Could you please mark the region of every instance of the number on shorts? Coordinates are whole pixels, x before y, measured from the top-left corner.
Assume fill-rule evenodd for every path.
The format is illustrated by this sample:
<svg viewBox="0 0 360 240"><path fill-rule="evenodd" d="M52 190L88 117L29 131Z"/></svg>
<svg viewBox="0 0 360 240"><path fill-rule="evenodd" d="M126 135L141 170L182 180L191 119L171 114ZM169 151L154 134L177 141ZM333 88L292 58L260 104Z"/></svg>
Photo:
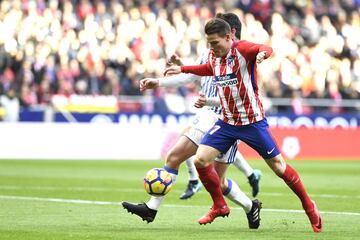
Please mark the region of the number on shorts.
<svg viewBox="0 0 360 240"><path fill-rule="evenodd" d="M213 127L209 132L210 136L211 135L216 132L216 131L220 129L220 126L218 125L214 125Z"/></svg>
<svg viewBox="0 0 360 240"><path fill-rule="evenodd" d="M197 117L193 120L192 124L193 122L193 125L196 125L199 121L199 117Z"/></svg>

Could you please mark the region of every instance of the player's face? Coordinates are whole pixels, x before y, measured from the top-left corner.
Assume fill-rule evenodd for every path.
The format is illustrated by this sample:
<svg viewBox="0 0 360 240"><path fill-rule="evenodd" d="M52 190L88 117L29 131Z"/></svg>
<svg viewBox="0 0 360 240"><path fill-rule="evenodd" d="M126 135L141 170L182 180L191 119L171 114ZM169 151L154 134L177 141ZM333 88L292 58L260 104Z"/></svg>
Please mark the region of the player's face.
<svg viewBox="0 0 360 240"><path fill-rule="evenodd" d="M216 33L217 34L211 34L207 35L207 41L210 47L210 49L214 51L216 57L222 57L226 56L229 51L231 47L231 38L230 34L226 34L225 36L220 36Z"/></svg>

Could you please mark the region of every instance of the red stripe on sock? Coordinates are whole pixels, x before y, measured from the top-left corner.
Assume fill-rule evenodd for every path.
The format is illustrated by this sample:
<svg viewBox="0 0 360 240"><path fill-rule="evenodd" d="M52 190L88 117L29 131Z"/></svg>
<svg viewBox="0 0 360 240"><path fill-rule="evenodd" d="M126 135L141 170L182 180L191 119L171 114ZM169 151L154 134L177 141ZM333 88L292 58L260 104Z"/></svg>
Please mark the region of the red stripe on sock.
<svg viewBox="0 0 360 240"><path fill-rule="evenodd" d="M197 168L198 173L201 181L205 188L210 194L214 203L215 208L220 208L226 205L220 186L220 181L219 177L214 168L213 164L210 164L210 165L204 168Z"/></svg>

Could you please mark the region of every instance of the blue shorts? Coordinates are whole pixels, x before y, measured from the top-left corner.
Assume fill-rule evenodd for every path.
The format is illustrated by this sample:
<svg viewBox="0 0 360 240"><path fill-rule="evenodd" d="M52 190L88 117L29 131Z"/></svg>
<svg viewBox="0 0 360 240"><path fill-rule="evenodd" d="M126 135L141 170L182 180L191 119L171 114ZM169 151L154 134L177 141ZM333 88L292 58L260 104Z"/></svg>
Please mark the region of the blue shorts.
<svg viewBox="0 0 360 240"><path fill-rule="evenodd" d="M210 146L218 150L222 153L226 153L229 149L237 140L241 140L255 150L265 159L269 159L277 156L280 152L274 139L269 131L269 127L266 119L247 125L241 126L237 126L231 125L226 123L219 119L215 124L206 134L202 140L201 144Z"/></svg>

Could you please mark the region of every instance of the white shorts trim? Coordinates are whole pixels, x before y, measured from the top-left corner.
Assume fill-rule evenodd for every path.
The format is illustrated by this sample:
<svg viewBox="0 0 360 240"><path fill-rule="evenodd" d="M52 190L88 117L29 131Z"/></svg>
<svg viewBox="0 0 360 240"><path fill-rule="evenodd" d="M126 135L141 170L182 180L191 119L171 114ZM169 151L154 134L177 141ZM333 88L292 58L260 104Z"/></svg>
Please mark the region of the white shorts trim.
<svg viewBox="0 0 360 240"><path fill-rule="evenodd" d="M205 134L207 132L212 128L215 123L220 117L220 115L215 113L214 111L207 109L201 109L193 118L191 125L191 127L192 127L199 130Z"/></svg>
<svg viewBox="0 0 360 240"><path fill-rule="evenodd" d="M188 137L189 139L197 145L199 145L205 134L204 132L200 131L200 130L193 127L191 127L188 131L184 133L184 136Z"/></svg>
<svg viewBox="0 0 360 240"><path fill-rule="evenodd" d="M237 147L238 143L236 142L228 151L226 154L222 154L222 153L214 160L221 163L231 164L235 161L236 157ZM205 135L206 134L198 129L191 127L185 134L184 132L184 136L188 137L189 139L197 145L199 145L201 141Z"/></svg>
<svg viewBox="0 0 360 240"><path fill-rule="evenodd" d="M214 111L206 108L205 109L201 109L194 117L192 122L191 127L188 131L184 133L184 136L188 137L189 139L197 145L199 145L201 141L207 132L212 128L215 123L220 117L220 115L215 113ZM230 148L226 154L220 154L215 160L215 161L228 164L234 163L237 150L237 143L233 143L235 144Z"/></svg>

